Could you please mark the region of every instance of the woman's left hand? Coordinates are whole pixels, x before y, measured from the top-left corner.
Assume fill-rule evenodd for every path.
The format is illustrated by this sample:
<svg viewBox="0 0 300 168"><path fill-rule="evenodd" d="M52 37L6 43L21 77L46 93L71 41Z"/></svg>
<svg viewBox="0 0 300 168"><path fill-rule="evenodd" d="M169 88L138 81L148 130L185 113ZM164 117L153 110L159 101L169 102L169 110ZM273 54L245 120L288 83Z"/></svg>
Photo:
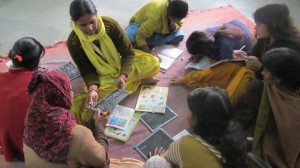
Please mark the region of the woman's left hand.
<svg viewBox="0 0 300 168"><path fill-rule="evenodd" d="M123 90L125 90L125 86L126 84L125 80L121 77L118 77L117 81L118 79L117 84L117 88Z"/></svg>
<svg viewBox="0 0 300 168"><path fill-rule="evenodd" d="M258 71L262 64L260 62L257 57L253 56L248 56L250 57L245 57L246 61L246 64L247 68L252 69L250 70Z"/></svg>

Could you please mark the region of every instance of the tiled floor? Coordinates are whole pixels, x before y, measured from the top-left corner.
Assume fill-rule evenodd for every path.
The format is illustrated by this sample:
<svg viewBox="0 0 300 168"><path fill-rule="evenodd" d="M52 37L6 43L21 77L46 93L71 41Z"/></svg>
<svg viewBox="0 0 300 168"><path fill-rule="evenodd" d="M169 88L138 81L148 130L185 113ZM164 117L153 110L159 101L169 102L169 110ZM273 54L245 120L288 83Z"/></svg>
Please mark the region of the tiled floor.
<svg viewBox="0 0 300 168"><path fill-rule="evenodd" d="M70 24L69 7L71 0L0 0L0 55L7 53L17 39L27 36L34 37L45 45L50 44L56 41L66 39L71 30ZM191 10L214 8L231 4L239 10L250 19L252 19L252 14L255 10L257 8L267 3L274 2L284 2L289 6L292 16L296 24L300 28L300 0L220 0L215 0L211 1L203 0L187 0ZM126 25L131 17L139 7L150 0L93 0L100 14L103 15L109 16L116 19L121 25ZM8 165L4 160L3 157L0 157L0 168L4 167ZM13 164L12 167L20 167L16 164Z"/></svg>

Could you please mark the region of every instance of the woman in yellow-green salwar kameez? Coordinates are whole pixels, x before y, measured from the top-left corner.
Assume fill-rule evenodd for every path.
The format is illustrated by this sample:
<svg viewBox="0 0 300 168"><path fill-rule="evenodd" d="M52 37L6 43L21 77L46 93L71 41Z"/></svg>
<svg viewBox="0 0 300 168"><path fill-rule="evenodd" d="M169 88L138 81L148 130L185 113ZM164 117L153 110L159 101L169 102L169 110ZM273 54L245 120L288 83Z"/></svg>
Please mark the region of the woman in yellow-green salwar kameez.
<svg viewBox="0 0 300 168"><path fill-rule="evenodd" d="M74 102L71 110L75 115L78 123L83 124L91 118L93 113L89 110L85 109L90 107L99 100L110 93L117 88L127 90L130 94L135 92L141 83L148 82L156 82L153 78L159 71L159 63L158 59L150 54L138 50L134 50L130 42L127 38L124 32L117 22L111 18L98 15L94 5L90 0L80 0L76 3L71 4L70 13L72 20L72 26L73 30L69 36L67 43L70 54L78 68L85 83L85 93L78 94L74 98Z"/></svg>

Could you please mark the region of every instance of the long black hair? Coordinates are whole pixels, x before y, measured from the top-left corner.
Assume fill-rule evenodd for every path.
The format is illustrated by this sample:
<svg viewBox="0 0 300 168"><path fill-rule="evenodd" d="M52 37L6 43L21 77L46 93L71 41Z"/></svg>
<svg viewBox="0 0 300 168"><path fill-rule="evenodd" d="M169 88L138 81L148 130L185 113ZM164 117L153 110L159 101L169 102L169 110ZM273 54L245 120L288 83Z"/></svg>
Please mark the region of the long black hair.
<svg viewBox="0 0 300 168"><path fill-rule="evenodd" d="M213 36L209 33L205 31L194 31L188 38L186 42L186 46L189 53L193 55L199 55L199 57L208 56L208 57L212 57L213 53L213 48L215 40Z"/></svg>
<svg viewBox="0 0 300 168"><path fill-rule="evenodd" d="M254 20L258 22L262 23L266 25L271 36L275 38L276 39L285 40L289 40L297 38L299 38L299 33L297 29L293 24L292 20L289 13L289 10L286 4L279 3L275 3L273 4L269 4L261 7L257 9L254 13Z"/></svg>
<svg viewBox="0 0 300 168"><path fill-rule="evenodd" d="M234 125L232 121L233 113L233 108L230 101L229 97L225 90L217 88L207 88L200 88L196 89L189 94L187 98L189 108L192 113L193 120L194 124L193 130L195 134L199 135L210 144L220 151L222 155L222 163L224 168L230 167L235 168L245 167L245 163L244 159L246 152L246 140L235 129Z"/></svg>
<svg viewBox="0 0 300 168"><path fill-rule="evenodd" d="M13 62L13 66L17 68L24 68L30 70L34 70L38 67L41 57L44 55L45 51L45 50L41 43L36 40L36 39L29 37L25 37L16 41L13 46L9 53L9 57L12 61Z"/></svg>
<svg viewBox="0 0 300 168"><path fill-rule="evenodd" d="M263 67L267 69L272 75L277 77L277 78L281 79L280 85L294 90L298 90L300 87L300 53L292 49L286 48L276 48L269 51L264 55L262 59L262 63Z"/></svg>
<svg viewBox="0 0 300 168"><path fill-rule="evenodd" d="M90 0L73 0L71 4L70 5L70 14L72 21L76 21L81 17L87 14L92 15L96 15L97 13L97 11L92 1Z"/></svg>

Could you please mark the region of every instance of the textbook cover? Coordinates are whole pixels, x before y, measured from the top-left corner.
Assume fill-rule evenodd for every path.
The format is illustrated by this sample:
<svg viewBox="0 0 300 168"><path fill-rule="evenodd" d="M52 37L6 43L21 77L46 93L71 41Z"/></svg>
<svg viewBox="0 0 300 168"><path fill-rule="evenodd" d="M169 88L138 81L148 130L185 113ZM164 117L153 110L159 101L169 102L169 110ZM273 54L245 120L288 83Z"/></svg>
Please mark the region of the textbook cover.
<svg viewBox="0 0 300 168"><path fill-rule="evenodd" d="M168 87L164 87L148 85L142 85L141 89L140 90L137 102L135 109L137 111L146 112L161 113L165 113L166 106L168 93Z"/></svg>
<svg viewBox="0 0 300 168"><path fill-rule="evenodd" d="M245 63L245 59L225 59L220 61L219 61L209 66L209 68L211 68L219 65L226 62L233 62L231 63L236 62L238 62Z"/></svg>
<svg viewBox="0 0 300 168"><path fill-rule="evenodd" d="M200 61L196 63L190 62L186 65L185 69L190 69L201 70L214 67L224 63L227 62L238 62L245 63L245 59L227 59L221 60L212 64L212 59L208 57L204 56L206 57L203 57Z"/></svg>
<svg viewBox="0 0 300 168"><path fill-rule="evenodd" d="M130 122L126 130L123 130L111 127L107 127L104 132L105 132L106 136L116 139L121 140L119 141L127 142L134 130L140 119L140 115L138 114L134 114L130 121Z"/></svg>

